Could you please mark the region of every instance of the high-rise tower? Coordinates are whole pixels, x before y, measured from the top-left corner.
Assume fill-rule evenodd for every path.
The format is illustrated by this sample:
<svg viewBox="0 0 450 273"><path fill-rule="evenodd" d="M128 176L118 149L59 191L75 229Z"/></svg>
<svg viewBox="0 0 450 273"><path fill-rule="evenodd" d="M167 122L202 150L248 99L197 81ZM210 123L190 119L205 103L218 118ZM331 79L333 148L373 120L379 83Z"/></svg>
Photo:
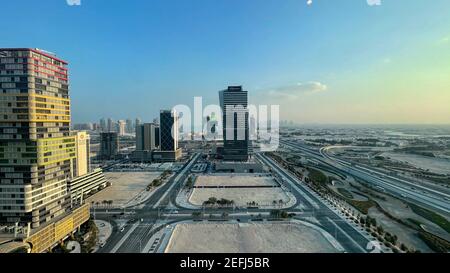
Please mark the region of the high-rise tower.
<svg viewBox="0 0 450 273"><path fill-rule="evenodd" d="M165 110L160 110L160 123L159 130L155 130L155 134L159 132L159 139L156 140L154 144L159 143L159 151L155 151L153 154L153 159L157 161L161 161L170 162L177 161L182 155L182 150L178 147L179 133L179 123L178 125L179 117L177 111Z"/></svg>
<svg viewBox="0 0 450 273"><path fill-rule="evenodd" d="M59 59L51 53L35 49L27 49L0 49L0 174L0 223L16 223L25 224L30 223L35 228L63 214L68 210L67 180L71 177L71 160L75 158L75 137L70 135L70 106L67 62Z"/></svg>
<svg viewBox="0 0 450 273"><path fill-rule="evenodd" d="M223 112L223 133L224 143L223 156L225 160L236 161L244 161L248 160L249 140L249 134L248 99L248 92L243 90L241 86L231 86L224 90L219 92L220 105Z"/></svg>

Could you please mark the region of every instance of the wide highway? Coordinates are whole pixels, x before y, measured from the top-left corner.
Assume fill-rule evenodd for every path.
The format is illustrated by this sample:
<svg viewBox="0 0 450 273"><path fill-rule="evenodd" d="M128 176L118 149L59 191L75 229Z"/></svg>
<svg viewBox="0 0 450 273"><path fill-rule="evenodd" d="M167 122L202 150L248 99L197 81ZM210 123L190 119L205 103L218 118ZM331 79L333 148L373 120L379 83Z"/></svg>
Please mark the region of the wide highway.
<svg viewBox="0 0 450 273"><path fill-rule="evenodd" d="M332 166L338 169L342 172L373 185L374 187L391 194L401 199L433 210L434 211L442 213L446 215L450 215L450 196L444 192L439 192L434 189L427 188L400 178L373 170L365 166L361 166L335 157L328 154L328 148L322 148L318 150L315 150L303 144L292 141L281 141L282 144L294 149L299 150L304 153L327 166Z"/></svg>

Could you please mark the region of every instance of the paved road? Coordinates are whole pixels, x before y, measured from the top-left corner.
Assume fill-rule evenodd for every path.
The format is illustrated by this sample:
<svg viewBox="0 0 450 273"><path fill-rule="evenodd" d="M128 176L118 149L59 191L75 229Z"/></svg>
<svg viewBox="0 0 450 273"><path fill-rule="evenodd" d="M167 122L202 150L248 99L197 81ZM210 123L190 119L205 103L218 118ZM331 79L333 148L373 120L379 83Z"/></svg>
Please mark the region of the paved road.
<svg viewBox="0 0 450 273"><path fill-rule="evenodd" d="M370 240L360 232L357 227L351 224L340 216L327 205L324 200L319 197L293 175L283 168L270 158L262 154L257 154L256 157L269 166L285 179L284 180L293 185L292 187L296 196L308 210L312 211L315 217L326 231L336 238L348 252L357 253L362 253L366 252L366 248Z"/></svg>
<svg viewBox="0 0 450 273"><path fill-rule="evenodd" d="M139 253L154 233L153 229L160 218L160 210L164 210L168 203L166 201L172 192L178 189L177 185L191 168L193 164L197 161L199 154L194 154L178 173L173 176L153 194L149 198L142 209L127 209L127 211L134 211L134 221L128 222L125 226L123 231L118 230L118 227L114 227L112 235L103 248L98 251L101 253L117 252L122 253ZM109 210L109 212L114 211L123 211L119 209ZM102 211L97 210L96 214L101 215Z"/></svg>
<svg viewBox="0 0 450 273"><path fill-rule="evenodd" d="M127 209L128 212L134 212L133 216L122 216L126 219L134 218L134 221L127 222L122 232L114 223L112 234L103 248L99 252L107 253L111 252L136 253L141 252L154 234L162 227L154 224L160 223L162 219L171 223L192 219L191 213L198 210L207 214L214 214L216 218L224 212L229 213L228 220L250 221L255 215L262 214L262 218L267 218L272 209L249 209L245 208L229 209L215 209L207 208L194 210L179 207L175 210L167 205L175 203L175 198L184 180L188 176L190 168L197 160L200 154L196 154L191 159L181 170L147 200L143 208ZM296 205L286 211L296 214L295 219L307 220L312 217L316 217L322 227L339 241L346 251L358 253L365 252L369 240L352 225L340 216L324 203L325 201L321 199L305 186L296 178L265 155L259 154L255 156L269 166L283 178L282 183L297 199ZM112 220L112 213L120 214L123 210L117 209L109 209L107 213L105 209L96 210L97 219Z"/></svg>
<svg viewBox="0 0 450 273"><path fill-rule="evenodd" d="M449 195L443 192L436 192L435 190L429 189L391 175L382 174L375 170L371 170L370 168L359 166L331 156L327 154L326 149L322 149L316 151L299 143L290 141L281 141L281 143L295 149L307 154L323 164L327 167L333 168L334 170L338 169L343 174L352 176L368 183L381 188L385 191L399 198L444 214L450 217L450 201L444 199L450 197Z"/></svg>

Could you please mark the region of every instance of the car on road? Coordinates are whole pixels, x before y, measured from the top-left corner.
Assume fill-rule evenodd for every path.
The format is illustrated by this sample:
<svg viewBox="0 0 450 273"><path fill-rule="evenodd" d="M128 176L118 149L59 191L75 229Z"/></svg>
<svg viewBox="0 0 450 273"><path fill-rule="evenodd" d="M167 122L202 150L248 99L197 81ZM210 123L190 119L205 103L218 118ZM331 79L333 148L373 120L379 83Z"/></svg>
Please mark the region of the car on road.
<svg viewBox="0 0 450 273"><path fill-rule="evenodd" d="M125 229L125 227L122 227L120 230L120 232L123 232Z"/></svg>

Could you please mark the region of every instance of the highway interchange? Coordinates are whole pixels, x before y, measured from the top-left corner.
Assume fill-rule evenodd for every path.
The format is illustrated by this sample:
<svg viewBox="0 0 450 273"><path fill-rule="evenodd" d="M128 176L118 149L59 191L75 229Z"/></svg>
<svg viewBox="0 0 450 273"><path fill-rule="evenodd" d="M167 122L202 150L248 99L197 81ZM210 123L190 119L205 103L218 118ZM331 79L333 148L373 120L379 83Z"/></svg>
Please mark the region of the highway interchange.
<svg viewBox="0 0 450 273"><path fill-rule="evenodd" d="M201 155L197 153L191 156L189 161L148 199L140 206L124 209L95 209L95 218L110 221L113 225L113 233L102 248L97 251L103 253L142 253L153 236L166 225L194 219L193 212L201 212L205 215L213 214L219 216L225 211L228 215L226 220L231 220L243 222L251 221L257 215L263 218L268 218L270 209L248 208L231 208L215 209L211 208L193 209L184 208L175 203L175 198L182 187L192 168ZM280 177L284 188L290 191L296 198L296 204L285 211L295 214L294 218L304 221L310 221L313 216L321 227L334 237L342 246L346 252L359 253L370 252L367 248L372 240L361 228L345 217L328 201L323 199L311 190L296 177L265 155L261 153L254 155L258 160L267 166ZM118 217L127 222L122 228L114 222ZM205 216L204 221L209 221Z"/></svg>
<svg viewBox="0 0 450 273"><path fill-rule="evenodd" d="M185 208L176 203L176 197L190 173L192 168L200 157L200 153L194 153L185 165L147 199L144 204L124 210L120 209L93 209L97 218L109 221L113 224L113 233L104 246L97 251L101 253L143 253L152 237L167 225L183 221L198 219L191 215L194 211L201 212L205 215L213 214L219 216L225 211L228 216L223 220L245 222L254 220L255 214L267 219L271 209L249 208L224 208L220 209L208 208L191 209ZM255 158L268 167L279 177L283 187L294 195L296 199L296 204L285 211L295 214L294 218L304 221L309 221L312 217L330 234L342 245L346 252L359 253L369 252L368 246L370 246L373 239L351 220L343 216L330 201L325 200L314 192L304 183L263 153L256 153ZM346 162L329 154L328 148L315 149L298 142L281 140L281 144L286 146L294 152L299 152L305 154L319 162L322 167L343 177L352 176L378 187L382 187L384 191L413 203L447 214L450 208L447 199L447 194L418 186L398 177L379 172L350 162ZM122 227L118 226L114 220L119 217L127 223ZM201 221L209 221L206 217Z"/></svg>
<svg viewBox="0 0 450 273"><path fill-rule="evenodd" d="M329 147L316 150L298 142L288 141L281 141L282 144L287 146L291 149L305 154L313 158L322 164L324 168L336 171L345 176L349 175L361 180L371 185L376 188L409 202L413 203L417 205L426 207L432 210L446 215L450 215L450 195L444 191L437 191L431 188L422 186L418 184L410 182L404 179L394 175L381 172L369 167L356 164L352 162L348 162L330 155L329 151L335 147Z"/></svg>

